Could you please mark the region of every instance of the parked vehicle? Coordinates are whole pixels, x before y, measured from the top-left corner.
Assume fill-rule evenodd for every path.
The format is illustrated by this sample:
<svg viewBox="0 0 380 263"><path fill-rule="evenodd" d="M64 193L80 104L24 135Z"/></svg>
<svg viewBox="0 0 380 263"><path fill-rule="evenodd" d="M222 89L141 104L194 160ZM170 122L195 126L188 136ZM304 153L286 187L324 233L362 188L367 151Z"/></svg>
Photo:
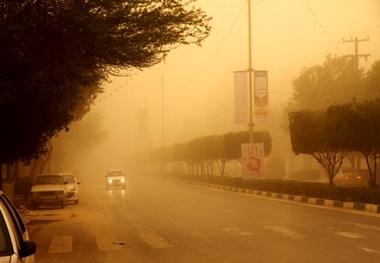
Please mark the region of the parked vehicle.
<svg viewBox="0 0 380 263"><path fill-rule="evenodd" d="M79 187L80 181L75 177L73 173L69 172L62 172L63 177L66 184L67 190L67 202L74 202L74 204L78 204L79 202Z"/></svg>
<svg viewBox="0 0 380 263"><path fill-rule="evenodd" d="M117 187L126 188L126 175L120 170L114 169L116 170L109 170L106 175L106 188L108 189L112 187Z"/></svg>
<svg viewBox="0 0 380 263"><path fill-rule="evenodd" d="M328 179L320 169L302 169L300 170L299 170L290 174L286 179L291 180L302 181L315 182L328 183L329 181Z"/></svg>
<svg viewBox="0 0 380 263"><path fill-rule="evenodd" d="M15 263L34 263L34 255L36 251L36 243L29 239L27 229L20 215L17 210L11 202L4 193L0 191L0 258L0 262Z"/></svg>
<svg viewBox="0 0 380 263"><path fill-rule="evenodd" d="M62 174L56 173L58 174L41 174L36 176L33 182L33 185L31 191L31 205L32 209L38 209L40 205L56 206L60 206L61 210L65 208L67 199L67 187Z"/></svg>
<svg viewBox="0 0 380 263"><path fill-rule="evenodd" d="M368 186L368 180L361 174L355 171L352 171L342 168L335 176L333 181L335 185L340 186L348 186L359 187Z"/></svg>

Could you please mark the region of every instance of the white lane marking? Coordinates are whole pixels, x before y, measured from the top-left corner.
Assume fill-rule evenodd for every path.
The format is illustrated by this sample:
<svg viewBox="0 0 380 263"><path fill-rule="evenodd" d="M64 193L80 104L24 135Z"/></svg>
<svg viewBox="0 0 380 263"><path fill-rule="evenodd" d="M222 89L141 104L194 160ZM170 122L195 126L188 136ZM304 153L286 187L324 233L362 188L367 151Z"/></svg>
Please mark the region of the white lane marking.
<svg viewBox="0 0 380 263"><path fill-rule="evenodd" d="M380 231L380 227L373 226L364 224L356 223L347 223L347 224L355 226L359 228L370 230L373 230Z"/></svg>
<svg viewBox="0 0 380 263"><path fill-rule="evenodd" d="M220 209L223 211L227 213L228 213L236 215L237 213L230 210L226 210Z"/></svg>
<svg viewBox="0 0 380 263"><path fill-rule="evenodd" d="M373 253L380 254L380 251L375 250L368 248L362 247L358 247L358 248L363 250L367 252Z"/></svg>
<svg viewBox="0 0 380 263"><path fill-rule="evenodd" d="M222 228L224 229L220 229L223 231L236 236L243 237L249 237L256 236L256 234L248 232L245 232L237 228Z"/></svg>
<svg viewBox="0 0 380 263"><path fill-rule="evenodd" d="M235 215L237 214L236 212L229 210L220 208L216 206L205 204L207 203L202 203L202 205L206 205L216 210L222 211L228 213ZM177 195L178 198L184 199L195 203L199 203L199 201L194 199L188 198L186 198L180 195Z"/></svg>
<svg viewBox="0 0 380 263"><path fill-rule="evenodd" d="M112 234L96 234L95 237L96 242L100 251L119 250L123 249L121 245L117 244L113 244L119 240Z"/></svg>
<svg viewBox="0 0 380 263"><path fill-rule="evenodd" d="M72 245L73 237L71 236L53 236L49 249L48 253L65 253L72 252Z"/></svg>
<svg viewBox="0 0 380 263"><path fill-rule="evenodd" d="M326 229L330 230L334 234L342 236L349 238L361 238L365 237L361 235L360 234L352 232L346 232L342 231L339 229L338 229L331 227L326 227Z"/></svg>
<svg viewBox="0 0 380 263"><path fill-rule="evenodd" d="M203 239L208 239L209 237L209 236L196 230L192 231L190 233L198 238Z"/></svg>
<svg viewBox="0 0 380 263"><path fill-rule="evenodd" d="M349 238L362 238L365 237L357 233L349 232L335 232L333 233L339 235Z"/></svg>
<svg viewBox="0 0 380 263"><path fill-rule="evenodd" d="M302 239L306 238L306 236L300 235L293 231L289 229L277 226L264 226L264 228L275 232L283 234L283 235L297 239Z"/></svg>
<svg viewBox="0 0 380 263"><path fill-rule="evenodd" d="M166 240L159 236L155 233L139 233L140 238L144 240L147 243L153 248L172 248L173 246L166 241Z"/></svg>
<svg viewBox="0 0 380 263"><path fill-rule="evenodd" d="M203 205L207 205L212 208L217 210L229 213L234 214L234 215L238 213L235 212L230 210L222 209L216 206L210 205L203 203L201 204ZM195 200L197 199L187 198L183 196L179 195L176 197L183 199L196 203L198 203L201 201Z"/></svg>

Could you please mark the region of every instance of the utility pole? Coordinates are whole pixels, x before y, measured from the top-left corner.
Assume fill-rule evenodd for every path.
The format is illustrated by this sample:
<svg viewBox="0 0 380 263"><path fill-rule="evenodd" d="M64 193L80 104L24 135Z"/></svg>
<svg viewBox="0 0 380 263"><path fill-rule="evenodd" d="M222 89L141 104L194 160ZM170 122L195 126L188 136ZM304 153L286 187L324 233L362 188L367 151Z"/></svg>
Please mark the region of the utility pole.
<svg viewBox="0 0 380 263"><path fill-rule="evenodd" d="M361 57L365 57L367 59L368 56L370 56L370 54L358 54L358 48L359 42L365 41L369 41L369 37L368 37L365 39L359 39L356 37L355 39L347 40L342 40L343 43L350 42L354 42L355 44L355 55L348 55L346 56L354 57L354 65L356 70L359 70L359 58Z"/></svg>
<svg viewBox="0 0 380 263"><path fill-rule="evenodd" d="M356 37L355 39L347 40L342 40L343 43L352 42L356 43L355 44L355 55L346 55L354 58L354 66L357 71L359 70L359 59L360 57L364 57L367 59L368 56L370 56L370 54L359 54L358 52L358 48L359 42L365 41L369 41L369 37L368 37L365 39L359 39ZM356 165L359 170L361 166L361 159L360 154L357 154L356 161Z"/></svg>

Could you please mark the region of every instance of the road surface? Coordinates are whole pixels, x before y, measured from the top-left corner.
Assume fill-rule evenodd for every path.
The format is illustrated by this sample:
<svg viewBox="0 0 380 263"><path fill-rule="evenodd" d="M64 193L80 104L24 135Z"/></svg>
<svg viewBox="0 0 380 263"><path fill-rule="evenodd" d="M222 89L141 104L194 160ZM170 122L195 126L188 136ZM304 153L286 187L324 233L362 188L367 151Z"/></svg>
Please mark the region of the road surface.
<svg viewBox="0 0 380 263"><path fill-rule="evenodd" d="M61 213L66 215L63 220L51 220L49 223L33 220L27 225L32 237L37 243L36 263L82 262L113 263L119 262L168 263L205 263L216 262L220 263L267 262L315 263L326 262L380 262L380 214L347 210L339 208L324 207L307 204L221 190L147 176L128 176L127 189L106 189L103 180L82 179L80 187L80 203L76 205L68 205L64 211L45 209L35 211L42 214Z"/></svg>

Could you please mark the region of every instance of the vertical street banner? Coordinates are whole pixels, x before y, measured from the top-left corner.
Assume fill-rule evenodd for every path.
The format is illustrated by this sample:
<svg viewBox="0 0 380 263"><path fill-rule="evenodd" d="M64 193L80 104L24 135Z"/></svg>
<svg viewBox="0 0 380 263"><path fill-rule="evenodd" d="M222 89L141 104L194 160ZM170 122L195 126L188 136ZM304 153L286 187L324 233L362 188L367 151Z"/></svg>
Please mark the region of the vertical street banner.
<svg viewBox="0 0 380 263"><path fill-rule="evenodd" d="M265 164L264 147L264 143L253 143L251 144L241 144L242 162L242 179L265 179Z"/></svg>
<svg viewBox="0 0 380 263"><path fill-rule="evenodd" d="M249 118L248 113L249 112L248 105L248 86L247 75L248 77L247 71L235 71L234 74L234 123L237 124L246 124L249 122Z"/></svg>
<svg viewBox="0 0 380 263"><path fill-rule="evenodd" d="M268 122L269 103L268 96L268 72L266 71L254 71L254 110L253 121L255 124Z"/></svg>

